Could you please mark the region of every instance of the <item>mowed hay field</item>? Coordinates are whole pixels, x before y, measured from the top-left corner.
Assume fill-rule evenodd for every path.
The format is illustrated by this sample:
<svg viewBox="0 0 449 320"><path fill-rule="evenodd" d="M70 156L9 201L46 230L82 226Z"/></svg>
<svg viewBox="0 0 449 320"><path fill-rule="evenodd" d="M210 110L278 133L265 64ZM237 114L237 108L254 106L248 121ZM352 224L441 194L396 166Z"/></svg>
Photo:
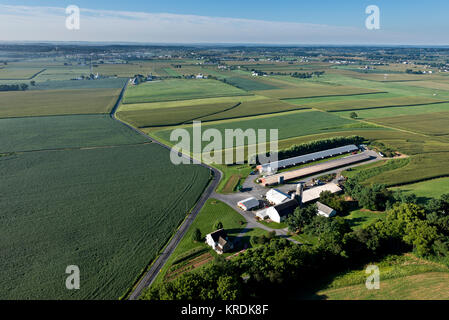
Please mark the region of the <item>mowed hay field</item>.
<svg viewBox="0 0 449 320"><path fill-rule="evenodd" d="M249 95L247 92L216 80L202 79L195 79L187 80L176 79L170 80L148 82L135 86L130 86L126 91L123 102L124 104L135 103L143 103L163 101L170 101L194 99L245 95Z"/></svg>
<svg viewBox="0 0 449 320"><path fill-rule="evenodd" d="M380 290L368 290L365 285L367 275L365 272L366 266L361 269L352 270L335 276L324 288L315 293L313 298L317 299L358 300L441 300L449 299L449 270L447 266L439 264L415 257L412 253L399 256L388 256L381 260L371 263L379 267L380 273Z"/></svg>
<svg viewBox="0 0 449 320"><path fill-rule="evenodd" d="M49 149L56 149L109 146L144 143L148 141L145 137L129 129L123 125L111 119L109 115L79 115L77 116L29 117L25 118L0 119L0 153Z"/></svg>
<svg viewBox="0 0 449 320"><path fill-rule="evenodd" d="M88 114L109 113L115 104L122 89L110 89L82 89L60 90L38 90L6 92L0 92L0 118L13 117L39 116L52 115L83 114Z"/></svg>
<svg viewBox="0 0 449 320"><path fill-rule="evenodd" d="M192 165L172 165L169 158L169 151L156 144L125 146L114 148L27 153L0 157L0 193L2 197L0 204L0 248L2 255L0 262L0 299L116 299L123 295L132 285L142 271L155 257L201 194L209 179L210 171L204 167ZM70 265L77 265L80 269L81 285L80 290L66 290L66 267Z"/></svg>
<svg viewBox="0 0 449 320"><path fill-rule="evenodd" d="M330 300L449 300L449 273L433 272L409 276L397 279L382 280L380 290L367 290L366 285L355 285L342 288L320 291L318 294Z"/></svg>

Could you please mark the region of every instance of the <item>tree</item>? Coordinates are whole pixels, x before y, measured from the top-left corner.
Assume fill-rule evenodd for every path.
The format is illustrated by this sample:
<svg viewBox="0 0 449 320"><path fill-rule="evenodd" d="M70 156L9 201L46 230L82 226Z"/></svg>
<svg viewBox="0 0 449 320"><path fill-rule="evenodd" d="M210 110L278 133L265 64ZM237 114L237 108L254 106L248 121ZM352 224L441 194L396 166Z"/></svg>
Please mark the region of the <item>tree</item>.
<svg viewBox="0 0 449 320"><path fill-rule="evenodd" d="M311 223L312 219L317 215L317 206L314 204L306 207L298 207L287 219L287 224L290 231L297 232L302 232L302 231L307 225Z"/></svg>
<svg viewBox="0 0 449 320"><path fill-rule="evenodd" d="M351 112L350 116L353 120L354 119L358 118L358 114L355 112Z"/></svg>
<svg viewBox="0 0 449 320"><path fill-rule="evenodd" d="M194 242L198 242L202 240L202 235L200 229L196 228L193 233L192 235L192 239Z"/></svg>
<svg viewBox="0 0 449 320"><path fill-rule="evenodd" d="M218 221L215 225L215 227L214 225L215 230L223 229L223 225L221 221Z"/></svg>
<svg viewBox="0 0 449 320"><path fill-rule="evenodd" d="M30 85L33 86L37 85L36 84L36 83L33 79L31 82L30 80Z"/></svg>

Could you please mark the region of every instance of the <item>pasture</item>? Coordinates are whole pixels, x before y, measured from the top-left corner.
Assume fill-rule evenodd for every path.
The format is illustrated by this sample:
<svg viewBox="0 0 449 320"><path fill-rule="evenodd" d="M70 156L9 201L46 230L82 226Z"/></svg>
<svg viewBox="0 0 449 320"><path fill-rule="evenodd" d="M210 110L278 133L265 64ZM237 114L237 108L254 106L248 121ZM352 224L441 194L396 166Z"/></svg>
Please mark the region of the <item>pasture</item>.
<svg viewBox="0 0 449 320"><path fill-rule="evenodd" d="M29 117L25 118L0 119L0 153L19 151L74 148L103 147L130 144L136 144L148 142L146 138L131 130L119 123L111 119L109 115L80 115L76 116Z"/></svg>
<svg viewBox="0 0 449 320"><path fill-rule="evenodd" d="M434 179L406 185L399 187L392 188L392 190L398 190L402 191L406 194L414 194L420 199L428 199L432 198L436 199L440 198L441 195L449 193L449 178L441 178L437 179Z"/></svg>
<svg viewBox="0 0 449 320"><path fill-rule="evenodd" d="M0 158L0 175L3 181L0 185L2 222L0 226L0 248L2 252L0 282L0 299L117 299L124 294L163 246L197 200L208 182L210 172L206 168L192 165L172 165L169 159L169 151L155 144L113 148L17 154ZM65 289L66 269L67 265L76 265L80 268L81 280L81 290L69 290Z"/></svg>
<svg viewBox="0 0 449 320"><path fill-rule="evenodd" d="M109 113L115 104L122 89L110 89L83 89L61 90L40 90L18 91L0 92L0 118L39 116L59 115L82 114L90 114Z"/></svg>
<svg viewBox="0 0 449 320"><path fill-rule="evenodd" d="M175 79L171 80L148 82L135 86L128 87L124 97L123 104L138 103L143 103L165 101L170 101L207 98L232 96L249 95L244 91L232 86L228 85L216 80L202 79L184 80Z"/></svg>

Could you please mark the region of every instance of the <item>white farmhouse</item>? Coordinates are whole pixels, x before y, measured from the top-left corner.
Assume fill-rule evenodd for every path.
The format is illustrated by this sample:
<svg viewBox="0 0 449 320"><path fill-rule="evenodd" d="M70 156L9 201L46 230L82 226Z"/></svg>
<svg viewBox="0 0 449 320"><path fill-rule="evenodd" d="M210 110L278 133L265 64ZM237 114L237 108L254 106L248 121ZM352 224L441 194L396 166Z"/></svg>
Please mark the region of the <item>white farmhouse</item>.
<svg viewBox="0 0 449 320"><path fill-rule="evenodd" d="M233 249L233 244L229 240L227 234L224 229L220 229L206 235L206 243L214 249L217 253L221 254L228 251Z"/></svg>

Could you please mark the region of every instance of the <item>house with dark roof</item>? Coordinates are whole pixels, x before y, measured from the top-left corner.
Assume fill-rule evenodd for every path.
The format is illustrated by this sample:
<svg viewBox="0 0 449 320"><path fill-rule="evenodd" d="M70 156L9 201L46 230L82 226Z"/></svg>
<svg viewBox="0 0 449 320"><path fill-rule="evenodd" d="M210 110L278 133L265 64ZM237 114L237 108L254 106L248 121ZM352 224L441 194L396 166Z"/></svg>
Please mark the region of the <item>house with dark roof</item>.
<svg viewBox="0 0 449 320"><path fill-rule="evenodd" d="M217 253L221 254L225 252L227 252L233 249L233 245L231 241L229 239L225 230L224 229L220 229L206 235L206 243L214 249Z"/></svg>

